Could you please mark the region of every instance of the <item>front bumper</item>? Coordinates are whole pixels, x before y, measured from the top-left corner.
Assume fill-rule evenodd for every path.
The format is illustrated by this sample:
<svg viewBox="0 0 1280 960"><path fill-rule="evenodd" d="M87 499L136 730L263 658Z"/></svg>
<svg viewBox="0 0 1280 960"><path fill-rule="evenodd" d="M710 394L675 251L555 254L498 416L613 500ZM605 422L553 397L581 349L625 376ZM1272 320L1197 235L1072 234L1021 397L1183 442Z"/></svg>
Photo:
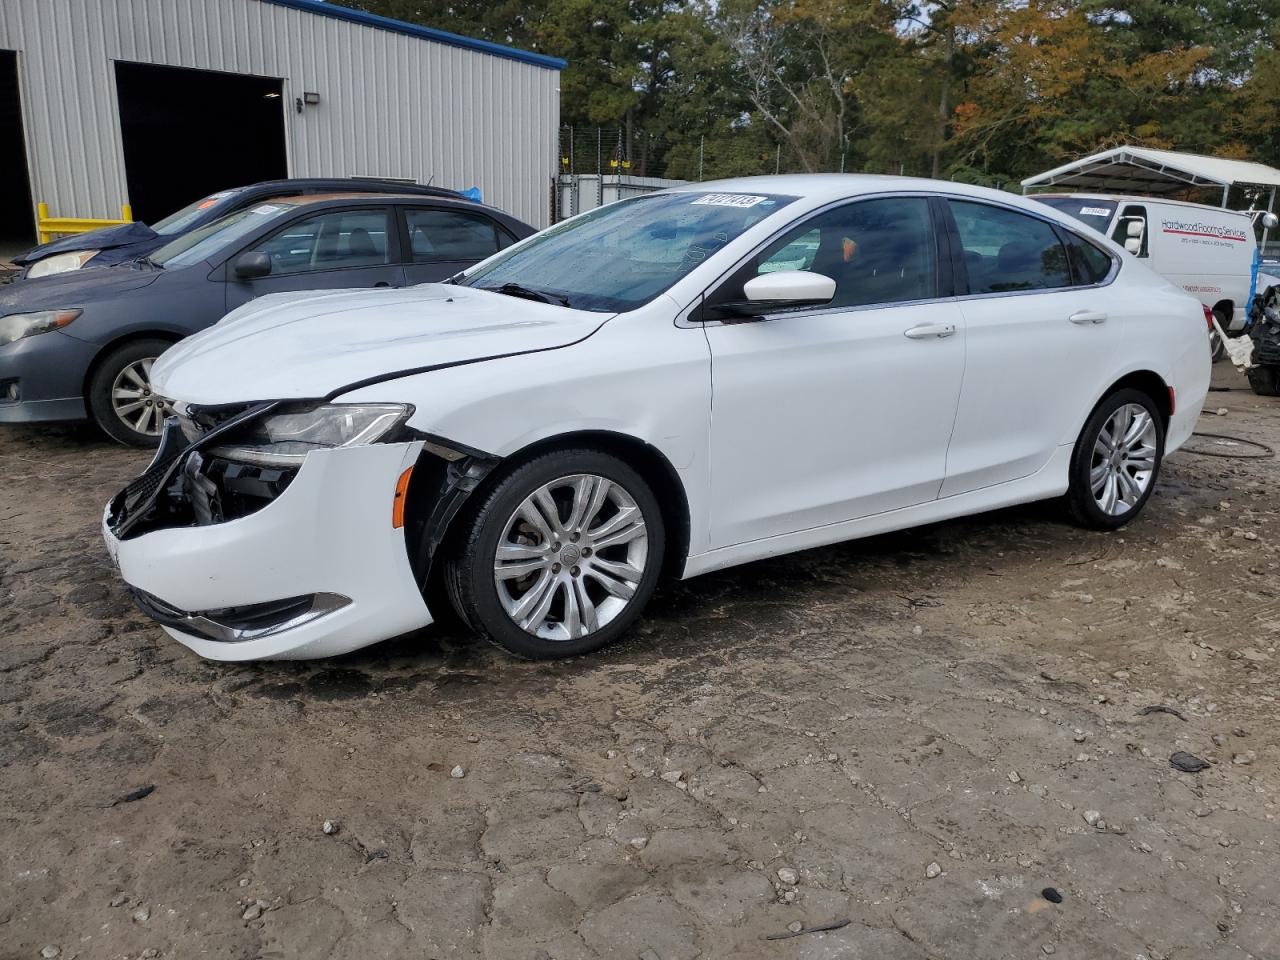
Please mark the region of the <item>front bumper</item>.
<svg viewBox="0 0 1280 960"><path fill-rule="evenodd" d="M0 346L0 423L15 423L85 419L86 411L83 395L85 378L98 349L96 345L71 338L60 331L51 331Z"/></svg>
<svg viewBox="0 0 1280 960"><path fill-rule="evenodd" d="M432 623L410 564L403 529L392 527L392 508L397 479L418 460L420 441L311 452L285 491L257 512L224 522L161 528L121 539L111 529L109 506L102 522L108 549L126 583L142 594L140 605L159 620L169 634L205 658L228 661L316 658L342 654Z"/></svg>

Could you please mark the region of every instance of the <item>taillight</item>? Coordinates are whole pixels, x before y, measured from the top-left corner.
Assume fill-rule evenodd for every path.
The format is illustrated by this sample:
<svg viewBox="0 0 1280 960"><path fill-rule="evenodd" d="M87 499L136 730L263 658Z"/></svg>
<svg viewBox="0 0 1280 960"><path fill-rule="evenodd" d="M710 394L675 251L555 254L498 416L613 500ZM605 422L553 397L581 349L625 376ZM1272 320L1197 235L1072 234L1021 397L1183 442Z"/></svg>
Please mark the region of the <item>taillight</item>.
<svg viewBox="0 0 1280 960"><path fill-rule="evenodd" d="M1214 315L1211 307L1202 304L1202 307L1207 325L1210 330L1212 330L1214 325Z"/></svg>
<svg viewBox="0 0 1280 960"><path fill-rule="evenodd" d="M1173 386L1168 386L1169 402L1169 414L1171 418L1176 411L1176 403L1175 390Z"/></svg>

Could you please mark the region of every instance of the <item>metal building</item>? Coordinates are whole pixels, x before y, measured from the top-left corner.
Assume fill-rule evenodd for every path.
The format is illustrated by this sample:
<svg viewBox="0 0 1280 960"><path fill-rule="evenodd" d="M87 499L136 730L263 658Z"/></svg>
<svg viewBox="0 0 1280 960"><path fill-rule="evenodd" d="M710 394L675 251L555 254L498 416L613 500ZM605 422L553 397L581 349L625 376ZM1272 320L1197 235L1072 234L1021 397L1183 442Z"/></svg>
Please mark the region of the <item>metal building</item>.
<svg viewBox="0 0 1280 960"><path fill-rule="evenodd" d="M46 202L53 216L110 218L128 202L139 220L153 220L220 188L282 176L370 176L400 178L454 188L480 187L484 200L536 225L546 224L558 150L559 72L566 64L556 58L395 21L318 0L0 0L0 238L32 235L35 203Z"/></svg>

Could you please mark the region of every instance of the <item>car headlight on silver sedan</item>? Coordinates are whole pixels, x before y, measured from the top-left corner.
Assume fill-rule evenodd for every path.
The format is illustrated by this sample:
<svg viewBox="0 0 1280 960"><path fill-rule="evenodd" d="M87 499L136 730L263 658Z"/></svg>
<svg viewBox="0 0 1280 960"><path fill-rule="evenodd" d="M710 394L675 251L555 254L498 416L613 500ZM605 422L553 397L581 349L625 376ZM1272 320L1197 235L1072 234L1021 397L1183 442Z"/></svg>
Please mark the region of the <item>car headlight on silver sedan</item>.
<svg viewBox="0 0 1280 960"><path fill-rule="evenodd" d="M59 309L0 316L0 346L25 338L65 327L82 314L80 309Z"/></svg>
<svg viewBox="0 0 1280 960"><path fill-rule="evenodd" d="M40 260L27 269L26 278L31 279L79 270L102 251L93 249L56 254Z"/></svg>
<svg viewBox="0 0 1280 960"><path fill-rule="evenodd" d="M359 446L380 441L402 424L412 415L414 408L407 404L372 403L364 404L328 403L301 409L295 408L269 414L244 426L232 442L213 447L209 453L241 462L280 467L295 467L300 465L308 453L319 450Z"/></svg>

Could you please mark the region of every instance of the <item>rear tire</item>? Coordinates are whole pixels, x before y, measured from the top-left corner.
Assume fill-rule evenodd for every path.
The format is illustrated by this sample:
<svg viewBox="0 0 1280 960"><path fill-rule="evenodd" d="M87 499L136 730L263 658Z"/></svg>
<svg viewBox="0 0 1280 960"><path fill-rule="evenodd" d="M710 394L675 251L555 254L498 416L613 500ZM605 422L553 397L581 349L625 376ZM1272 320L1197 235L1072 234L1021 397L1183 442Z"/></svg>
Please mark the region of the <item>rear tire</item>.
<svg viewBox="0 0 1280 960"><path fill-rule="evenodd" d="M164 419L169 413L168 404L151 392L149 376L151 363L172 345L170 341L152 338L129 342L108 352L97 365L89 381L87 392L87 402L90 416L96 425L114 440L128 446L140 448L158 447Z"/></svg>
<svg viewBox="0 0 1280 960"><path fill-rule="evenodd" d="M663 566L665 531L658 501L640 474L615 456L583 447L545 453L514 469L486 491L466 517L444 570L445 583L457 611L468 625L513 655L527 659L553 659L593 652L618 638L631 626L651 597Z"/></svg>
<svg viewBox="0 0 1280 960"><path fill-rule="evenodd" d="M1164 452L1165 430L1161 414L1152 398L1141 390L1126 388L1112 393L1099 403L1081 431L1072 455L1066 504L1069 514L1078 525L1091 529L1114 530L1128 523L1140 513L1154 490Z"/></svg>

